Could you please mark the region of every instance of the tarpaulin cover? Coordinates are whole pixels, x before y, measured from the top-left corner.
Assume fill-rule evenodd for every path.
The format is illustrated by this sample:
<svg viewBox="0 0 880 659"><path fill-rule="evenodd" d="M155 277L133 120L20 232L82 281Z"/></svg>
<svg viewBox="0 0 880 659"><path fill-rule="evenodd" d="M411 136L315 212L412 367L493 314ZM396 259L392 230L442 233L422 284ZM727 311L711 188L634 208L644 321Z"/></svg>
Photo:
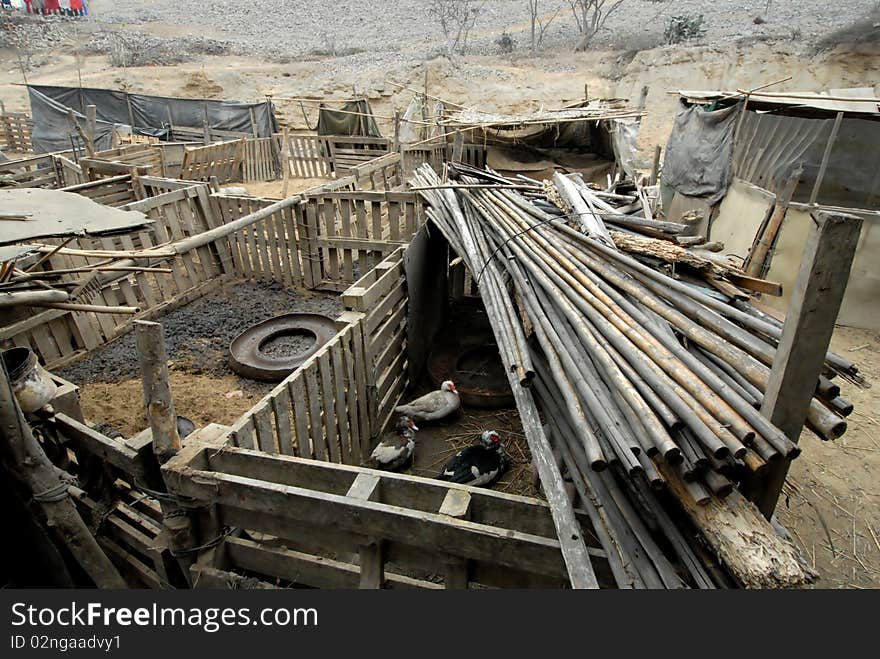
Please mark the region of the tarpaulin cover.
<svg viewBox="0 0 880 659"><path fill-rule="evenodd" d="M610 134L615 157L620 166L628 176L635 178L637 173L638 142L640 126L640 120L633 118L609 120L608 130Z"/></svg>
<svg viewBox="0 0 880 659"><path fill-rule="evenodd" d="M35 89L29 88L33 126L31 141L35 152L40 153L67 150L72 147L72 142L82 148L82 141L71 124L69 114L72 109ZM112 148L113 124L99 118L96 124L95 145L96 151ZM85 116L73 108L75 119L81 128L85 128Z"/></svg>
<svg viewBox="0 0 880 659"><path fill-rule="evenodd" d="M189 99L135 94L119 91L87 88L33 85L28 87L34 126L32 140L37 153L70 148L71 125L68 116L68 108L83 117L87 105L95 105L99 127L97 149L109 148L113 125L131 125L135 133L166 137L170 126L195 129L202 129L206 123L213 130L252 134L255 128L258 137L271 137L278 129L272 102L250 103L220 100Z"/></svg>
<svg viewBox="0 0 880 659"><path fill-rule="evenodd" d="M730 181L734 130L739 104L722 109L710 111L699 105L689 106L682 102L667 145L663 168L663 183L685 196L702 198L712 206L724 196Z"/></svg>
<svg viewBox="0 0 880 659"><path fill-rule="evenodd" d="M361 100L347 102L340 111L324 106L320 106L317 130L317 135L341 135L348 136L381 137L369 103L365 98Z"/></svg>

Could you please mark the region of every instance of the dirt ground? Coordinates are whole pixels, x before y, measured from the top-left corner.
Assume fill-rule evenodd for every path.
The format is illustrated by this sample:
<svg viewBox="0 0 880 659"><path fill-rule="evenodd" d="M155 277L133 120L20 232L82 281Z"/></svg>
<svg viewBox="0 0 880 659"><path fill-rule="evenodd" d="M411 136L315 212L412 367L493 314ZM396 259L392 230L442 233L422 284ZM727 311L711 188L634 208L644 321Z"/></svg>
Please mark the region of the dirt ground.
<svg viewBox="0 0 880 659"><path fill-rule="evenodd" d="M276 284L249 282L227 287L161 317L168 355L172 390L177 413L191 419L199 427L211 423L230 424L250 408L275 385L242 378L232 372L228 364L228 346L234 338L252 324L280 314L299 311L324 314L334 319L342 312L342 306L336 295L323 295L288 289ZM80 386L81 402L85 418L92 424L106 423L124 435L132 436L147 426L143 411L143 394L138 368L134 334L128 333L82 360L58 371L58 375Z"/></svg>
<svg viewBox="0 0 880 659"><path fill-rule="evenodd" d="M855 410L848 419L848 432L833 443L822 441L806 430L801 437L803 453L792 465L784 496L777 509L779 518L820 574L819 588L880 588L880 452L880 335L863 330L839 327L833 337L832 348L843 356L855 362L866 379L875 385L868 389L841 382L842 395L854 402Z"/></svg>

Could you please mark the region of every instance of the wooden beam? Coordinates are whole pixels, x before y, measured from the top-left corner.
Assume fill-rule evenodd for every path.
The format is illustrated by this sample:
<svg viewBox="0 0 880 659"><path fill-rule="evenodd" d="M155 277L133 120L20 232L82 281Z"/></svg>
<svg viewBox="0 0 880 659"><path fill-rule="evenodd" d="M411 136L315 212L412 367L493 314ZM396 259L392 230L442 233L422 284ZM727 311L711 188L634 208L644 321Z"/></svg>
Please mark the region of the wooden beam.
<svg viewBox="0 0 880 659"><path fill-rule="evenodd" d="M797 442L804 424L829 345L845 291L859 238L862 220L857 216L819 211L812 213L814 222L809 235L769 379L761 412L791 440ZM749 496L768 519L772 516L790 464L789 460L783 459L768 469L764 477L747 488Z"/></svg>
<svg viewBox="0 0 880 659"><path fill-rule="evenodd" d="M360 570L359 589L379 589L383 587L385 578L382 538L371 538L369 542L359 548L360 564ZM379 501L379 486L380 480L377 474L359 473L346 494L360 501Z"/></svg>

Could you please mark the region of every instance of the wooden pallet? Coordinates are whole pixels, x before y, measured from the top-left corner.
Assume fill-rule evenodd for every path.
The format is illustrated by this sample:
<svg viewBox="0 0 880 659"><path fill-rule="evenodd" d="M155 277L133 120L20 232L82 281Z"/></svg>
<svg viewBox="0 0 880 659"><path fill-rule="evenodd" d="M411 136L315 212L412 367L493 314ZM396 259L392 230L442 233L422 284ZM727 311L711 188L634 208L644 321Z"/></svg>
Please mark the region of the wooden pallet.
<svg viewBox="0 0 880 659"><path fill-rule="evenodd" d="M535 499L446 483L436 480L275 454L209 443L192 443L162 468L170 491L214 507L209 514L224 525L247 531L229 536L202 564L226 574L252 574L264 584L290 583L325 588L436 587L440 579L446 588L485 587L562 587L566 582L566 571L548 506ZM603 578L608 569L585 515L579 515L585 538L592 538L591 553Z"/></svg>

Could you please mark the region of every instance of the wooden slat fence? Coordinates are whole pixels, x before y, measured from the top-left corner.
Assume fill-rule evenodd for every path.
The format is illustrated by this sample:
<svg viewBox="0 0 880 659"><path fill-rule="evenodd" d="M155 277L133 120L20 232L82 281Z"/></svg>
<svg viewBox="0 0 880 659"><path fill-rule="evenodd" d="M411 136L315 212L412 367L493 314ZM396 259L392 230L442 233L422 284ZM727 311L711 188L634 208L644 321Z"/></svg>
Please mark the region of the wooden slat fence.
<svg viewBox="0 0 880 659"><path fill-rule="evenodd" d="M222 238L209 244L173 257L161 256L138 264L171 269L171 273L138 272L132 273L104 272L98 276L97 291L79 300L84 303L113 306L133 306L142 309L137 315L98 314L87 312L50 309L32 309L30 313L0 329L0 347L30 347L48 368L59 367L125 333L134 319L153 317L194 300L238 276L233 266L229 238ZM126 208L140 210L156 220L154 224L137 231L111 236L77 238L67 246L82 249L132 250L149 248L203 232L220 224L220 219L215 215L207 185L197 185L129 204ZM82 268L100 262L100 258L76 256L58 253L47 260L42 267L47 270ZM66 281L83 282L83 274L64 275ZM47 239L46 244L59 243L62 239Z"/></svg>
<svg viewBox="0 0 880 659"><path fill-rule="evenodd" d="M289 135L287 152L290 175L297 178L312 178L329 177L332 173L332 169L329 145L326 138L314 135ZM279 143L283 140L283 136L279 134L275 136Z"/></svg>
<svg viewBox="0 0 880 659"><path fill-rule="evenodd" d="M160 177L166 175L164 153L161 146L147 144L121 145L112 149L96 152L94 156L94 160L138 166L138 170L141 174Z"/></svg>
<svg viewBox="0 0 880 659"><path fill-rule="evenodd" d="M18 187L56 188L61 186L63 180L58 170L55 160L51 154L41 155L5 162L0 162L0 176L6 185Z"/></svg>
<svg viewBox="0 0 880 659"><path fill-rule="evenodd" d="M27 152L33 152L33 147L31 139L33 130L33 122L30 116L25 113L5 113L0 116L0 148L6 151Z"/></svg>
<svg viewBox="0 0 880 659"><path fill-rule="evenodd" d="M279 582L325 588L440 588L435 576L442 574L444 588L492 587L559 588L567 584L567 574L548 505L536 499L411 476L287 455L276 455L212 442L194 445L165 464L161 471L171 493L201 504L194 513L193 528L199 529L201 519L222 520L225 525L258 532L240 537L232 533L223 542L221 550L201 556L190 571L209 588L242 581L232 571L258 576L262 588ZM603 550L594 546L588 550L596 559L605 586L612 583ZM595 537L585 512L577 514L586 538ZM260 534L277 538L278 542L260 543ZM194 538L197 543L208 543L210 536Z"/></svg>
<svg viewBox="0 0 880 659"><path fill-rule="evenodd" d="M282 174L281 167L280 146L275 137L255 138L246 139L245 143L242 167L242 182L269 181L280 179Z"/></svg>
<svg viewBox="0 0 880 659"><path fill-rule="evenodd" d="M389 153L391 148L391 142L388 138L375 137L327 136L326 139L329 146L330 157L337 176L346 176L354 168Z"/></svg>
<svg viewBox="0 0 880 659"><path fill-rule="evenodd" d="M408 242L424 221L424 206L416 193L377 191L316 192L306 198L305 222L317 229L317 246L321 253L322 277L318 289L342 291L372 268L399 245Z"/></svg>
<svg viewBox="0 0 880 659"><path fill-rule="evenodd" d="M234 270L242 278L277 281L292 286L304 288L315 288L321 277L320 257L316 245L316 229L306 223L303 204L298 204L277 212L268 217L229 235ZM212 199L219 217L226 223L257 211L271 204L269 200L245 197L234 197L215 194Z"/></svg>
<svg viewBox="0 0 880 659"><path fill-rule="evenodd" d="M341 329L333 338L232 426L229 433L231 443L236 446L345 464L360 464L372 449L372 442L381 430L407 384L406 337L407 299L402 261L404 248L398 248L366 278L346 293L345 302L358 310L346 312L340 319Z"/></svg>
<svg viewBox="0 0 880 659"><path fill-rule="evenodd" d="M103 178L96 180L60 188L61 191L72 192L85 196L98 203L113 207L120 207L143 198L147 195L143 187L138 180L130 175L126 174L118 176Z"/></svg>
<svg viewBox="0 0 880 659"><path fill-rule="evenodd" d="M242 139L216 143L201 147L186 147L180 177L181 179L207 181L214 177L221 183L240 181L246 138Z"/></svg>
<svg viewBox="0 0 880 659"><path fill-rule="evenodd" d="M382 430L408 383L406 332L408 307L408 300L403 259L405 247L398 247L388 256L342 294L343 303L348 311L364 315L362 325L368 384L370 420L372 436L377 436Z"/></svg>

